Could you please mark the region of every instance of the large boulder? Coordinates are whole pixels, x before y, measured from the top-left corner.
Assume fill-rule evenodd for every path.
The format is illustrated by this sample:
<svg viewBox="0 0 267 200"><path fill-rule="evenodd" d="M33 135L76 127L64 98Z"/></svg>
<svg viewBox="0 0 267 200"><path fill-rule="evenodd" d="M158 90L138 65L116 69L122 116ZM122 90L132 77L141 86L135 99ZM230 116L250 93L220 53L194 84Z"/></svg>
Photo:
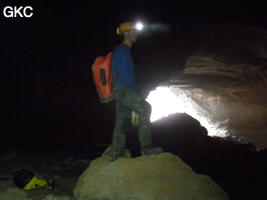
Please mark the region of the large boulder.
<svg viewBox="0 0 267 200"><path fill-rule="evenodd" d="M162 153L158 155L143 156L134 158L122 158L111 163L111 156L103 156L91 162L90 166L86 169L80 177L74 189L74 197L78 200L161 200L196 200L194 199L202 200L227 200L228 196L212 179L207 176L195 173L192 169L177 156L170 153Z"/></svg>

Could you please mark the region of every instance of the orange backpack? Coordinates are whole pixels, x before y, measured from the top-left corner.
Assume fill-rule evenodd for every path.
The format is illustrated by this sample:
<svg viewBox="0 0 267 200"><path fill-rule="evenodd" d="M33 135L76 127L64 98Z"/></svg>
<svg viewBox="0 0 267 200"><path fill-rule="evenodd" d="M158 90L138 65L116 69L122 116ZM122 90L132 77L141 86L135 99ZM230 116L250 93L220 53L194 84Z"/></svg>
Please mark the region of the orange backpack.
<svg viewBox="0 0 267 200"><path fill-rule="evenodd" d="M107 55L103 56L98 56L95 60L92 66L92 70L94 82L96 86L96 88L99 98L102 103L106 103L112 100L113 99L112 90L112 79L111 62L111 58L112 54L110 51Z"/></svg>

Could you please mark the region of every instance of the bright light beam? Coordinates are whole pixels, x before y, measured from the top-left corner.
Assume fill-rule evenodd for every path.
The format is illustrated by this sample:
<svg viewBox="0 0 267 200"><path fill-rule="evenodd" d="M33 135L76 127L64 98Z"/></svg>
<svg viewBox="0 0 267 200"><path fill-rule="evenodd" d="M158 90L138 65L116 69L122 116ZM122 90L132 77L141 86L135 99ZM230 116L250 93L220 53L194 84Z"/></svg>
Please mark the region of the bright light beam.
<svg viewBox="0 0 267 200"><path fill-rule="evenodd" d="M136 22L135 28L140 31L144 28L144 25L142 23L138 22L137 24Z"/></svg>
<svg viewBox="0 0 267 200"><path fill-rule="evenodd" d="M168 87L157 87L156 90L150 92L146 100L146 101L150 103L152 107L152 111L150 120L153 122L161 118L173 113L186 113L199 121L208 131L208 135L213 136L225 137L228 135L226 128L219 128L217 124L212 123L208 117L203 109L190 99L182 89L174 88L178 90L177 93L178 95L174 94Z"/></svg>

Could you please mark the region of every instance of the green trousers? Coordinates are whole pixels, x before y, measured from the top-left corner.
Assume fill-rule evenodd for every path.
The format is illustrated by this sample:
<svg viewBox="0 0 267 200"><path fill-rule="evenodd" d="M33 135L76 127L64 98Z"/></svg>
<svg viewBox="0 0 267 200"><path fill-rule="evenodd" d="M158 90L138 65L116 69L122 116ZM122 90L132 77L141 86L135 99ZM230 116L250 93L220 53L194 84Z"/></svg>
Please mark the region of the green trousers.
<svg viewBox="0 0 267 200"><path fill-rule="evenodd" d="M146 148L152 146L152 136L151 132L150 123L151 107L149 103L145 101L145 99L141 97L141 95L133 90L128 88L123 89L118 89L113 92L114 98L117 102L116 109L116 120L114 129L112 142L113 160L123 156L124 152L125 144L126 140L126 136L125 132L126 132L130 123L131 117L131 112L134 111L139 115L138 129L139 135L139 140L141 148Z"/></svg>

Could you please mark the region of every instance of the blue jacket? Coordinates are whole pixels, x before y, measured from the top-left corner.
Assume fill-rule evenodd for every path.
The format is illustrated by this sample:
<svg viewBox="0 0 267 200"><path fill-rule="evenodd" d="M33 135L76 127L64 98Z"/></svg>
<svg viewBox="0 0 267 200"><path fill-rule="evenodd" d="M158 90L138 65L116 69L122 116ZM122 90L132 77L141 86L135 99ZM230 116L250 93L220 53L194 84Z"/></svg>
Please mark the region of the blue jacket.
<svg viewBox="0 0 267 200"><path fill-rule="evenodd" d="M120 44L114 49L112 53L111 64L112 69L113 85L113 90L124 88L130 88L138 92L139 90L137 86L134 68L136 68L135 67L130 49L126 44Z"/></svg>

